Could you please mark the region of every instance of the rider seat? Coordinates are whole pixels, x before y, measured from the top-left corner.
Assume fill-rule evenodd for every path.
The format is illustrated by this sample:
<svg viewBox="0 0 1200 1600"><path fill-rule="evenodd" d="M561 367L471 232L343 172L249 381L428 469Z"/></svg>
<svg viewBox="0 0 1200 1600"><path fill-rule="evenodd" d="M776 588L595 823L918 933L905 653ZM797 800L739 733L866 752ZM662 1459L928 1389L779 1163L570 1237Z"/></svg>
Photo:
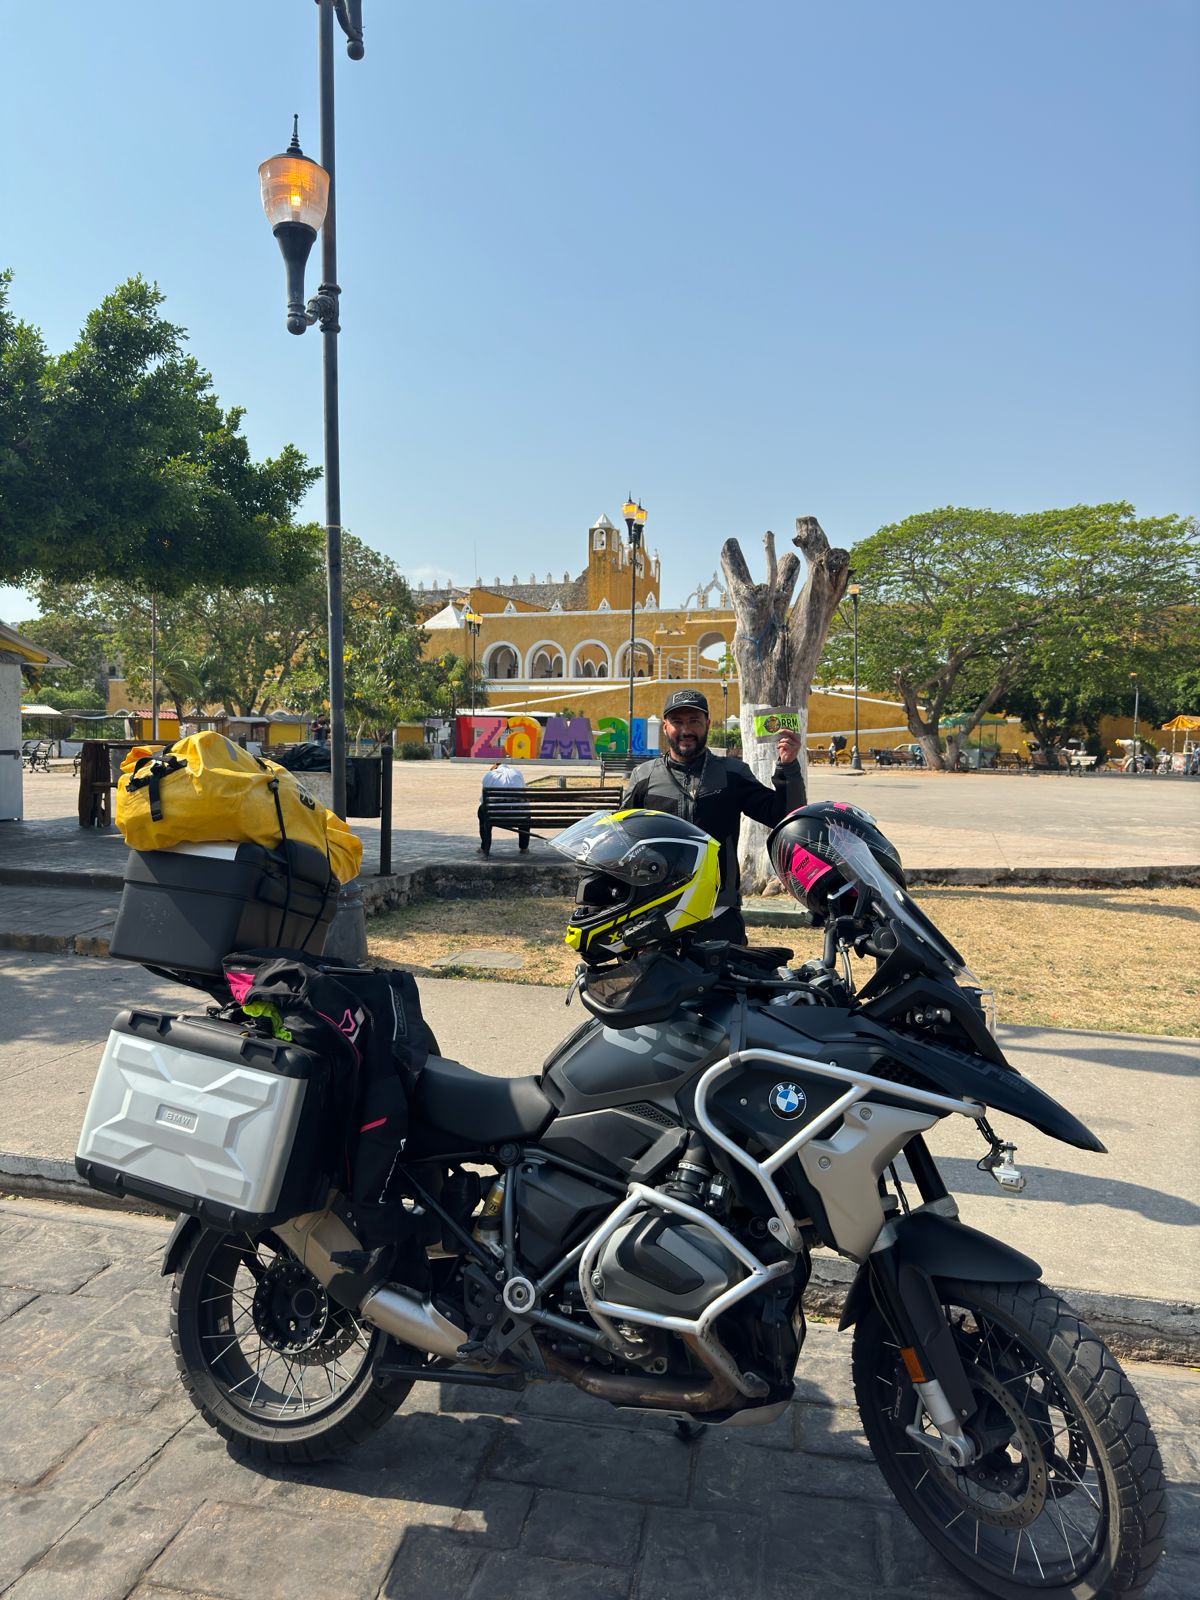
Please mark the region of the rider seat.
<svg viewBox="0 0 1200 1600"><path fill-rule="evenodd" d="M411 1099L416 1125L425 1123L474 1145L490 1145L510 1140L523 1141L536 1137L552 1118L555 1109L534 1076L506 1078L477 1072L456 1061L431 1054L421 1070Z"/></svg>

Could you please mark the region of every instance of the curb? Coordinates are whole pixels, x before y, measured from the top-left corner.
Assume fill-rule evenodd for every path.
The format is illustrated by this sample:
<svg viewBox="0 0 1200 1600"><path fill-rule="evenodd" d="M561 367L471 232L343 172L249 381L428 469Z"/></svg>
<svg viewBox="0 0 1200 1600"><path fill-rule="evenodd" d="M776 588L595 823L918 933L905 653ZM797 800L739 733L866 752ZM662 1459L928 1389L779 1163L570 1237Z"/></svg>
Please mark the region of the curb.
<svg viewBox="0 0 1200 1600"><path fill-rule="evenodd" d="M1105 1341L1120 1359L1200 1366L1200 1304L1113 1295L1077 1288L1052 1286ZM174 1217L174 1212L146 1202L111 1197L95 1191L78 1175L72 1162L0 1152L0 1190L25 1197L93 1206L97 1209ZM812 1274L804 1299L806 1314L831 1320L840 1319L845 1298L857 1269L849 1261L820 1250L812 1259Z"/></svg>

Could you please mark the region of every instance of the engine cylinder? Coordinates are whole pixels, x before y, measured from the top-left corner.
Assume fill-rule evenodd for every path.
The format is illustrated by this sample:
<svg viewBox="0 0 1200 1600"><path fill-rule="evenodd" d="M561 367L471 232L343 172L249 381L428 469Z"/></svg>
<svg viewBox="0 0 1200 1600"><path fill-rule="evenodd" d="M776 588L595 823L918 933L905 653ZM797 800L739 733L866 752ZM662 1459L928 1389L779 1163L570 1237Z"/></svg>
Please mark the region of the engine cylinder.
<svg viewBox="0 0 1200 1600"><path fill-rule="evenodd" d="M602 1277L604 1299L661 1315L697 1317L709 1303L743 1275L736 1258L702 1225L651 1214L636 1216L618 1228L602 1248L596 1269Z"/></svg>

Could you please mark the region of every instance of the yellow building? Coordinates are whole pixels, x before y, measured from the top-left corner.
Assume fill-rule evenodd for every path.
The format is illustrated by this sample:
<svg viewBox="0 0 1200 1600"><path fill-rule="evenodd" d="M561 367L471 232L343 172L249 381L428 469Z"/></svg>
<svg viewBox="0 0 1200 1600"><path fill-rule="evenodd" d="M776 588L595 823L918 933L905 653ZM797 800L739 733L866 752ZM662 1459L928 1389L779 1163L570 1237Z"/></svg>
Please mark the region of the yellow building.
<svg viewBox="0 0 1200 1600"><path fill-rule="evenodd" d="M478 578L473 586L416 591L419 613L430 638L425 651L430 660L449 651L477 661L486 678L487 712L506 716L555 714L567 707L597 725L602 717L628 717L632 606L635 717L657 717L673 689L695 686L707 695L714 724L740 715L740 693L732 658L735 618L717 574L691 592L681 607L663 607L661 564L657 553L637 552L637 578L634 586L631 548L622 530L602 514L587 532L587 567L575 577L485 582ZM860 692L859 715L862 748L910 742L900 704ZM808 712L811 744L837 731L852 736L854 719L851 688L813 690ZM466 620L470 611L480 619L473 637Z"/></svg>

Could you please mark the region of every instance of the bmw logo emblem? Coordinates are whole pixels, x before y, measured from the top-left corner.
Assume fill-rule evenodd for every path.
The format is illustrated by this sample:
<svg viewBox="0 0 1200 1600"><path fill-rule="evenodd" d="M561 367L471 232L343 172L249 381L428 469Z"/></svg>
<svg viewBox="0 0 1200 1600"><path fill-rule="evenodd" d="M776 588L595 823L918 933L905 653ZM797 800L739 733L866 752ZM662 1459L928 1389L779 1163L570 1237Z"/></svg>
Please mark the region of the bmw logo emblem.
<svg viewBox="0 0 1200 1600"><path fill-rule="evenodd" d="M802 1115L806 1108L806 1096L804 1091L799 1085L789 1082L782 1082L774 1085L769 1097L770 1108L779 1117L786 1120L793 1120Z"/></svg>

